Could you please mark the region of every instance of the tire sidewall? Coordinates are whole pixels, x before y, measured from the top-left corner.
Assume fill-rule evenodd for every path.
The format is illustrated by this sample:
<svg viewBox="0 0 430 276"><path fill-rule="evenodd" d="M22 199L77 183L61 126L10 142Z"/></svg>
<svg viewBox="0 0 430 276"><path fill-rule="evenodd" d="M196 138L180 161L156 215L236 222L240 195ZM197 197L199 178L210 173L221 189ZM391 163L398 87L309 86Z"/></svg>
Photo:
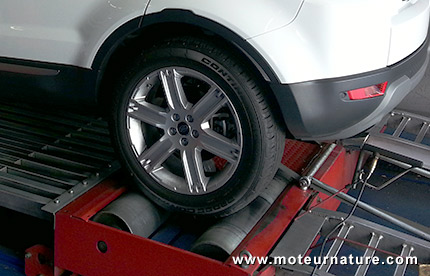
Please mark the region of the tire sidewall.
<svg viewBox="0 0 430 276"><path fill-rule="evenodd" d="M126 71L117 90L113 117L116 144L120 146L119 152L123 161L141 190L149 197L162 206L173 210L191 213L209 214L218 213L236 204L240 204L244 198L254 198L257 191L256 175L261 169L264 156L263 148L264 138L261 128L262 118L255 105L256 100L247 90L246 80L234 66L229 67L229 60L223 60L223 54L211 52L204 49L192 49L184 47L169 45L170 47L153 49L143 54L136 64ZM243 139L242 155L238 166L230 179L220 188L210 193L201 195L188 195L176 193L160 185L148 174L144 170L134 154L128 133L126 115L129 100L136 86L143 77L159 69L173 66L187 67L200 72L214 81L227 95L236 110L241 124Z"/></svg>

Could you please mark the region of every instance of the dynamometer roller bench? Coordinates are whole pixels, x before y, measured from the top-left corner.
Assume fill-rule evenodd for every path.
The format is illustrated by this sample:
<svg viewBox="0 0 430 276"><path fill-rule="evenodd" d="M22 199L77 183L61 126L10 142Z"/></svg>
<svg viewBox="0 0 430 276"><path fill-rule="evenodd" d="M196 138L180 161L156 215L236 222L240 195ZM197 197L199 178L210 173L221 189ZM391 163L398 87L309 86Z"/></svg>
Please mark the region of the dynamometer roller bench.
<svg viewBox="0 0 430 276"><path fill-rule="evenodd" d="M346 194L349 189L365 185L372 186L368 181L379 159L383 159L403 168L429 177L429 162L424 157L416 159L404 155L405 146L422 153L429 149L428 119L401 112L391 114L365 139L345 141L344 145L329 144L321 146L309 143L287 140L284 155L277 174L269 187L254 202L238 213L224 219L211 219L167 213L136 193L127 185L111 148L106 123L98 118L88 118L73 114L58 114L0 105L0 206L51 221L55 227L54 248L37 245L26 250L26 275L87 275L279 275L331 275L331 264L323 264L315 267L288 262L288 257L317 255L322 242L325 246L324 254L329 257L338 256L343 246L348 244L361 251L363 256L417 256L419 263L428 263L430 259L430 237L426 230L369 205ZM387 220L413 235L406 234L347 214L334 212L342 201ZM354 275L366 275L370 265L363 264L357 267ZM396 265L394 275L404 275L407 265ZM264 263L246 261L253 257L267 257ZM391 148L383 143L389 139L395 140L396 148ZM413 139L403 133L414 133L414 128L418 129ZM242 263L236 263L237 258L242 258ZM407 126L407 122L413 122L413 126Z"/></svg>

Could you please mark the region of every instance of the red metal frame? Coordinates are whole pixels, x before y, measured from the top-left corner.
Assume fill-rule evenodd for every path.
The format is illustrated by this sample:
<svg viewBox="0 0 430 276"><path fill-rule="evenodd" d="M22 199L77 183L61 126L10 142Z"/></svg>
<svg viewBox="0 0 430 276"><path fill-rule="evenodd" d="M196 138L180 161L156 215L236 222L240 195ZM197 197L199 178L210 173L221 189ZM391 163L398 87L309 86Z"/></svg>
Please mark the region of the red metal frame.
<svg viewBox="0 0 430 276"><path fill-rule="evenodd" d="M233 264L231 257L224 263L217 261L183 250L93 222L90 218L125 191L124 187L117 185L115 180L108 180L98 185L57 213L55 227L55 275L60 276L63 270L71 271L77 274L90 276L97 275L109 276L114 275L245 275L253 275L258 274L258 265L251 265L245 269ZM245 249L254 256L266 256L273 247L302 208L311 199L312 192L302 190L295 186L290 186L282 194L271 208L234 252L231 256L237 256ZM351 180L357 155L345 153L344 149L338 147L330 156L328 160L316 175L321 180L337 188L343 186ZM315 145L298 142L301 154L315 154ZM274 267L270 267L259 274L265 276L274 275ZM103 254L96 245L101 241L107 245L107 251ZM293 158L295 163L307 160L309 156L302 155L299 160ZM329 203L324 207L337 209L337 203Z"/></svg>
<svg viewBox="0 0 430 276"><path fill-rule="evenodd" d="M311 192L302 190L296 186L291 186L278 198L279 204L274 204L272 207L236 249L230 257L226 264L233 264L233 256L238 257L242 251L248 251L251 255L256 257L267 256L273 247L306 203L310 200ZM351 153L347 153L344 148L337 146L314 177L339 190L352 180L355 169L356 161L358 157L358 152ZM336 210L341 203L335 199L331 199L321 205L325 209ZM251 275L259 269L259 264L254 264L245 269ZM319 196L323 199L327 198L324 194Z"/></svg>
<svg viewBox="0 0 430 276"><path fill-rule="evenodd" d="M101 183L57 213L55 227L55 266L58 268L55 275L60 276L63 269L82 275L169 275L248 275L236 266L231 266L170 246L93 222L89 220L92 216L125 191L123 187L117 187L116 181L106 181ZM107 246L107 251L103 254L96 246L102 240Z"/></svg>
<svg viewBox="0 0 430 276"><path fill-rule="evenodd" d="M227 261L226 264L233 264L233 257L238 257L242 251L246 251L255 257L259 257L266 256L276 243L290 224L294 218L310 198L311 192L302 190L296 186L292 186L286 189L269 211L265 215L236 249ZM257 263L245 269L248 275L252 275L259 268L259 264Z"/></svg>
<svg viewBox="0 0 430 276"><path fill-rule="evenodd" d="M46 247L42 245L35 245L25 251L25 274L28 276L37 276L41 275L48 276L54 276L53 261L54 255L52 249Z"/></svg>

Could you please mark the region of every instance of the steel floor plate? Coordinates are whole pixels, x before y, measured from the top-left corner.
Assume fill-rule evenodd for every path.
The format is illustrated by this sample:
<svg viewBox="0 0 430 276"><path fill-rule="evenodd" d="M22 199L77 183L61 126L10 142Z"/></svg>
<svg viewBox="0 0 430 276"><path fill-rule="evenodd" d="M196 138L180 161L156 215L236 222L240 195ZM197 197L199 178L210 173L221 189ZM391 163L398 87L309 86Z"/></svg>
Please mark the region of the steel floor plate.
<svg viewBox="0 0 430 276"><path fill-rule="evenodd" d="M83 116L69 113L12 106L1 103L0 108L0 206L1 206L44 219L52 219L54 213L118 169L119 165L115 158L110 139L107 123L100 118Z"/></svg>

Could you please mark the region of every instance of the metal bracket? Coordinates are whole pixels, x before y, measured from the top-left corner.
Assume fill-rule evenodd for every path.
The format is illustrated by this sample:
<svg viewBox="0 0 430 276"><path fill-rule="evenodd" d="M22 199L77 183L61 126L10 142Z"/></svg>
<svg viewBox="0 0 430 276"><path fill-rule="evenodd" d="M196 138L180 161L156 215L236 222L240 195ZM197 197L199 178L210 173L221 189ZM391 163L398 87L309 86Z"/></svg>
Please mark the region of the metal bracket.
<svg viewBox="0 0 430 276"><path fill-rule="evenodd" d="M338 145L334 144L329 144L323 149L321 154L317 156L317 157L311 164L307 170L304 174L299 180L299 186L302 190L306 190L310 187L311 183L311 180L322 166L336 147Z"/></svg>

